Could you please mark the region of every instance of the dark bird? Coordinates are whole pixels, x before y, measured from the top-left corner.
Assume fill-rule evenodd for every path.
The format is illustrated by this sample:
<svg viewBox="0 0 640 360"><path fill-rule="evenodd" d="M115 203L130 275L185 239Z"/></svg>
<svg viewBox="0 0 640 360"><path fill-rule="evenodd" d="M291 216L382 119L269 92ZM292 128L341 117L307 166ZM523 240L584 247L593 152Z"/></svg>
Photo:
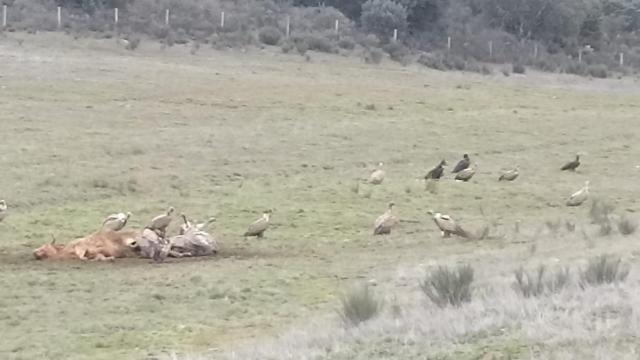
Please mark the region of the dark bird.
<svg viewBox="0 0 640 360"><path fill-rule="evenodd" d="M441 178L444 172L444 166L446 166L447 165L446 160L443 159L437 166L429 171L424 178L427 180L432 179L437 180Z"/></svg>
<svg viewBox="0 0 640 360"><path fill-rule="evenodd" d="M468 155L469 154L464 154L462 160L460 160L452 171L452 173L457 173L468 168L470 165L470 159Z"/></svg>
<svg viewBox="0 0 640 360"><path fill-rule="evenodd" d="M576 155L576 159L572 161L565 164L561 169L563 171L568 170L575 171L576 169L580 164L580 156L578 155Z"/></svg>

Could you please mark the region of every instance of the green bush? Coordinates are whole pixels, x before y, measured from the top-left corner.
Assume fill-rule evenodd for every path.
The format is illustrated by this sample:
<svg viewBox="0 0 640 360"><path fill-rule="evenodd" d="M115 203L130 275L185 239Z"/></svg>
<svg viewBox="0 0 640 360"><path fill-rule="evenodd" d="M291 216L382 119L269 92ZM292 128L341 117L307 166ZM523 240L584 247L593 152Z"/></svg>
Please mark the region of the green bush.
<svg viewBox="0 0 640 360"><path fill-rule="evenodd" d="M364 55L364 59L365 63L370 64L380 64L384 56L384 54L382 50L377 48L370 48L365 51Z"/></svg>
<svg viewBox="0 0 640 360"><path fill-rule="evenodd" d="M635 233L638 227L638 223L634 220L626 216L623 216L618 220L617 225L620 234L627 236Z"/></svg>
<svg viewBox="0 0 640 360"><path fill-rule="evenodd" d="M348 50L352 50L355 48L356 44L354 40L352 38L348 37L342 37L338 42L338 46L342 49Z"/></svg>
<svg viewBox="0 0 640 360"><path fill-rule="evenodd" d="M331 40L326 37L314 34L306 36L305 41L307 44L309 50L327 53L333 53L338 52L334 44Z"/></svg>
<svg viewBox="0 0 640 360"><path fill-rule="evenodd" d="M609 76L607 67L604 65L591 65L587 67L587 74L595 78L606 78Z"/></svg>
<svg viewBox="0 0 640 360"><path fill-rule="evenodd" d="M590 259L586 268L581 270L580 279L580 284L582 288L589 286L596 286L604 284L618 283L625 281L628 276L630 269L629 264L623 264L620 257L618 257L607 255L602 255L591 259Z"/></svg>
<svg viewBox="0 0 640 360"><path fill-rule="evenodd" d="M436 270L428 274L420 285L422 290L429 299L439 307L444 307L448 305L456 306L461 306L462 304L471 300L471 285L474 279L474 271L472 267L468 265L458 266L454 271L446 267L440 267Z"/></svg>
<svg viewBox="0 0 640 360"><path fill-rule="evenodd" d="M339 314L345 325L356 326L376 316L382 308L382 303L370 289L368 286L364 285L351 289L348 293L342 297L341 302L342 306L339 312Z"/></svg>
<svg viewBox="0 0 640 360"><path fill-rule="evenodd" d="M277 28L272 26L268 26L263 28L259 31L258 38L260 42L267 45L274 46L278 44L283 36L282 32Z"/></svg>
<svg viewBox="0 0 640 360"><path fill-rule="evenodd" d="M519 63L516 63L512 65L512 72L516 74L525 74L526 70L525 66Z"/></svg>
<svg viewBox="0 0 640 360"><path fill-rule="evenodd" d="M548 277L546 273L546 268L544 265L540 265L534 273L526 272L522 267L515 271L514 275L515 277L514 290L521 295L525 297L539 296L545 294L558 292L569 284L571 279L568 268L560 269Z"/></svg>
<svg viewBox="0 0 640 360"><path fill-rule="evenodd" d="M368 0L362 5L361 24L365 31L376 35L382 39L390 39L393 34L393 30L396 29L401 33L405 31L407 27L407 12L406 8L396 1L390 0Z"/></svg>
<svg viewBox="0 0 640 360"><path fill-rule="evenodd" d="M409 50L403 45L399 43L395 42L391 42L383 47L383 50L389 55L392 60L401 63L405 64L409 56Z"/></svg>

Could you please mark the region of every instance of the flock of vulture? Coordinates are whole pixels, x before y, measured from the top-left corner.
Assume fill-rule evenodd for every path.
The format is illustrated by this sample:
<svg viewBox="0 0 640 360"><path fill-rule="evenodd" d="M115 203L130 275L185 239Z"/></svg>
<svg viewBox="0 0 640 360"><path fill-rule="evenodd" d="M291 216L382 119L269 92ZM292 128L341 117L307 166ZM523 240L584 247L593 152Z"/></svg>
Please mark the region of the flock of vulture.
<svg viewBox="0 0 640 360"><path fill-rule="evenodd" d="M469 233L464 230L451 216L436 212L428 211L444 237L448 237L452 235L457 235L463 237L469 237ZM390 202L387 211L379 216L374 223L374 235L381 235L390 234L393 227L399 223L399 219L393 213L394 202ZM471 161L468 154L464 154L462 159L458 162L452 171L455 175L455 181L468 182L476 173L478 168L477 164L471 165ZM584 203L589 197L589 181L586 181L584 186L579 190L573 193L566 201L566 206L578 206ZM444 176L444 169L447 164L446 160L443 159L440 163L428 172L424 178L427 181L438 181ZM384 180L386 174L382 167L384 163L379 163L378 168L372 172L369 179L369 183L376 185L381 184ZM499 176L498 181L514 181L519 175L519 171L517 167L504 172ZM575 160L569 162L561 167L561 171L575 171L580 165L580 156L577 154Z"/></svg>
<svg viewBox="0 0 640 360"><path fill-rule="evenodd" d="M141 247L142 255L157 260L161 260L176 249L181 249L190 253L217 251L217 246L211 236L205 232L205 227L216 219L211 217L207 222L195 224L188 220L185 215L181 215L183 223L180 227L179 235L169 238L166 234L166 229L172 221L174 208L170 207L167 212L153 218L143 231L142 237L146 242L146 246ZM448 237L453 234L464 237L469 236L451 216L430 211L434 221L441 231L444 237ZM395 203L390 202L386 211L375 220L374 227L374 235L390 234L392 229L400 221L392 212ZM476 173L478 168L477 163L472 166L469 154L464 154L462 159L458 162L452 171L455 175L455 181L468 182ZM272 210L265 210L261 217L250 224L244 234L245 238L252 236L262 238L270 223ZM113 214L107 217L102 224L102 228L116 231L123 230L132 214L128 212ZM586 181L584 187L572 194L566 202L566 206L579 206L587 200L589 195L589 181ZM437 181L443 177L446 161L442 160L439 164L428 172L424 178L428 181ZM378 168L370 174L369 183L379 185L384 181L385 172L382 168L383 164L379 163ZM513 181L520 175L517 167L501 174L498 181ZM575 159L561 167L561 170L575 171L580 164L580 158L577 154ZM8 208L5 200L0 200L0 223L4 220L8 213ZM172 254L177 257L181 254Z"/></svg>

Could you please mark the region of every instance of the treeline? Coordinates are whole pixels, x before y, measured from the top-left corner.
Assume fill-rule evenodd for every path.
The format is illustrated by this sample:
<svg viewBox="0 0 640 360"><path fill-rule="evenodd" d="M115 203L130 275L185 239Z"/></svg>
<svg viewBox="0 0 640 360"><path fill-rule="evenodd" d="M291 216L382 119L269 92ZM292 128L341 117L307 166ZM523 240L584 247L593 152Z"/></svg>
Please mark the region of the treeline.
<svg viewBox="0 0 640 360"><path fill-rule="evenodd" d="M375 48L384 48L396 60L407 61L407 55L423 51L436 56L422 58L421 62L433 67L458 68L471 61L492 62L507 62L533 66L545 70L587 73L587 66L600 65L617 72L628 72L633 68L640 68L640 0L261 0L57 0L3 0L12 10L10 18L17 28L42 27L48 23L37 20L27 22L26 18L60 5L73 16L75 24L64 24L68 28L102 31L115 30L108 20L114 8L120 8L122 16L118 31L143 34L179 42L192 41L222 43L226 46L245 45L253 41L281 45L285 51L295 48L300 52L320 48L331 51L350 50L358 45L365 50L365 58L377 58ZM162 20L165 9L171 9L171 27L166 27ZM219 17L223 10L229 14L227 22L222 30ZM290 40L283 37L289 27L294 35ZM340 24L340 32L333 31L336 19ZM393 41L394 30L398 31L398 42ZM300 37L312 37L311 44Z"/></svg>

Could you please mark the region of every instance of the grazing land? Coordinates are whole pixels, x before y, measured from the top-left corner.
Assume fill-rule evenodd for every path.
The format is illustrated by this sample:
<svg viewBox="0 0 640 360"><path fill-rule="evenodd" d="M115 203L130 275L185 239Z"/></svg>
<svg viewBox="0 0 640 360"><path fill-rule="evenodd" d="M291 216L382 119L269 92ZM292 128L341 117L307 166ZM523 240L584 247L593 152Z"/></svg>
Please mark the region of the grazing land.
<svg viewBox="0 0 640 360"><path fill-rule="evenodd" d="M144 42L136 52L125 51L113 40L72 39L61 35L1 34L0 39L0 197L7 200L11 213L0 225L0 359L135 359L160 357L173 353L217 357L239 350L264 355L263 350L247 350L252 343L274 350L291 348L268 343L282 332L309 327L309 319L326 319L333 327L341 293L355 283L373 280L388 297L397 292L404 302L415 297L416 275L431 265L467 262L476 266L480 291L494 282L508 289L514 268L557 261L575 265L594 254L616 253L636 267L640 248L636 234L599 236L588 218L589 204L574 208L564 207L565 199L590 179L592 196L613 204L618 215L639 211L639 85L635 79L595 81L578 77L531 73L525 76L443 73L414 66L402 67L387 61L377 67L346 57L311 54L310 61L274 50L218 51L203 49L194 57L186 46L167 48ZM170 205L196 219L218 218L212 230L223 246L219 257L173 260L158 265L147 260L123 260L110 263L53 263L33 261L30 251L53 236L64 242L94 231L110 212L132 211L130 227L139 228ZM514 315L503 322L513 336L482 328L434 335L438 357L479 358L488 350L519 358L530 358L530 349L557 335L552 329L528 338ZM480 169L469 183L455 183L450 174L428 192L421 177L444 157L452 167L467 152ZM570 333L557 348L617 345L622 352L639 333L575 332ZM475 233L488 226L490 233L484 240L443 239L427 213L429 208L451 215ZM501 303L480 299L462 313L406 308L409 314L428 315L442 325L473 320L471 309L492 309ZM367 340L324 339L329 344L346 340L344 347L370 358L392 358L377 340L387 341L374 336ZM390 236L372 237L372 223L394 200L397 215L403 220ZM274 209L273 222L264 239L243 239L245 227L266 209ZM624 288L606 288L602 294L617 293L615 301L635 306L637 295L638 278L633 267ZM388 175L379 187L363 182L379 161ZM559 168L578 152L584 153L578 172L561 172ZM515 182L497 182L500 171L518 165L521 175ZM403 357L421 358L424 349L394 342ZM597 289L581 295L562 295L576 301L597 302ZM519 314L516 295L500 297L512 314ZM577 224L574 232L548 225L559 220ZM530 300L526 309L558 308ZM522 327L544 324L535 317L522 322ZM313 334L323 337L322 331L307 331L302 350ZM355 358L346 350L331 358ZM388 330L387 317L375 323ZM578 318L560 317L564 325ZM286 357L284 352L269 354L274 358ZM540 357L554 350L542 347ZM169 231L177 232L178 220Z"/></svg>

